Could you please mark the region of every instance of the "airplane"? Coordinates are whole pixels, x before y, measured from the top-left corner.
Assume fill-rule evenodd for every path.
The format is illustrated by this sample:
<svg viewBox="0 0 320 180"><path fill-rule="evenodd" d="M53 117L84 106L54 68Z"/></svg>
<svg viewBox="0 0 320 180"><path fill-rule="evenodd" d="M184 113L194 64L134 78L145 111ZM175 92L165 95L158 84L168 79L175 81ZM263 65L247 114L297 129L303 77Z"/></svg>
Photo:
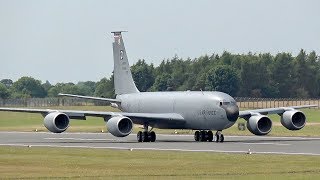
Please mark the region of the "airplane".
<svg viewBox="0 0 320 180"><path fill-rule="evenodd" d="M113 32L114 39L113 46L114 68L114 82L116 99L66 94L59 94L60 96L71 97L95 100L107 102L112 106L121 110L121 112L108 112L90 111L68 110L35 109L19 108L0 108L0 111L4 111L34 113L39 113L43 115L44 119L44 125L50 132L57 133L61 133L67 130L71 119L80 120L86 120L86 116L102 117L106 123L108 132L117 137L123 137L127 136L132 132L134 124L138 124L143 126L143 131L137 132L137 142L156 142L156 133L152 130L153 128L168 129L186 129L195 130L194 137L195 141L209 142L213 141L218 142L224 142L224 136L222 130L229 128L235 124L238 118L244 118L247 122L247 128L252 134L261 136L266 135L272 130L272 120L266 115L271 114L278 114L281 118L281 124L286 128L293 131L302 129L306 123L306 116L298 109L305 108L316 107L316 105L307 105L286 107L259 109L240 111L234 98L227 94L222 92L212 91L199 91L139 92L133 80L122 36L122 30ZM214 135L212 131L217 131Z"/></svg>

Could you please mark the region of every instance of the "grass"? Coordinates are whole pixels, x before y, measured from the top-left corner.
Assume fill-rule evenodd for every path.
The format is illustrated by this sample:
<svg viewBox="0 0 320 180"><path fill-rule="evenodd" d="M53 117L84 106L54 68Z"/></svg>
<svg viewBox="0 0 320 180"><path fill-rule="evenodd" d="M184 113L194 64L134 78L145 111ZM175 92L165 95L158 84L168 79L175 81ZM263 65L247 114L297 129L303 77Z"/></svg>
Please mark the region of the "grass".
<svg viewBox="0 0 320 180"><path fill-rule="evenodd" d="M20 113L4 112L0 112L0 131L33 131L36 129L39 131L47 131L43 124L43 117L39 114ZM299 131L292 131L288 130L280 125L280 117L277 115L270 115L270 117L274 123L273 129L269 135L276 136L320 136L320 109L304 109L303 112L307 115L308 121L315 124L309 125L307 123L306 127ZM106 131L105 123L102 118L91 117L87 117L87 121L77 120L71 120L70 128L66 131L73 132L101 132L101 130ZM60 107L50 107L50 109L58 109L81 110L110 111L116 111L116 109L106 106L70 106L64 107L58 106ZM237 122L234 126L224 131L224 135L252 135L248 130L244 131L239 131L237 128ZM174 133L176 130L168 130L156 129L155 131L158 133ZM186 134L193 134L192 130L177 130L177 133ZM141 129L136 125L133 132L136 132ZM241 119L237 121L245 123L245 120Z"/></svg>
<svg viewBox="0 0 320 180"><path fill-rule="evenodd" d="M320 156L292 156L288 155L228 154L221 153L189 152L139 151L115 150L93 149L50 148L36 147L8 147L2 146L0 149L0 175L1 179L62 179L66 178L79 179L139 179L143 178L170 179L193 179L197 178L210 179L311 179L320 179Z"/></svg>

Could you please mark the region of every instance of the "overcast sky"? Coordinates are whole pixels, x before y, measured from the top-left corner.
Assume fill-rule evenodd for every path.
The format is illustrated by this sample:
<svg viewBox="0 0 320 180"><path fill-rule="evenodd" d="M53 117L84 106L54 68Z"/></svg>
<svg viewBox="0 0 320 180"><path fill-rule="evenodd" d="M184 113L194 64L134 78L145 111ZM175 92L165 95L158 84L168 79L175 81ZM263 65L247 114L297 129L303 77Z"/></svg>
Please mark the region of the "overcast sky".
<svg viewBox="0 0 320 180"><path fill-rule="evenodd" d="M30 76L43 81L48 80L53 84L60 82L97 81L104 77L110 77L113 69L112 42L112 36L111 31L120 30L129 30L123 35L130 63L134 63L139 59L144 59L148 62L157 65L164 59L171 58L176 54L180 57L185 58L189 57L194 58L202 55L216 53L220 54L225 50L235 53L262 52L270 52L274 54L283 51L297 54L302 47L309 52L313 50L320 53L320 1L314 0L236 0L232 1L224 0L161 0L157 1L143 0L112 1L66 0L0 0L0 79L9 78L15 80L22 76Z"/></svg>

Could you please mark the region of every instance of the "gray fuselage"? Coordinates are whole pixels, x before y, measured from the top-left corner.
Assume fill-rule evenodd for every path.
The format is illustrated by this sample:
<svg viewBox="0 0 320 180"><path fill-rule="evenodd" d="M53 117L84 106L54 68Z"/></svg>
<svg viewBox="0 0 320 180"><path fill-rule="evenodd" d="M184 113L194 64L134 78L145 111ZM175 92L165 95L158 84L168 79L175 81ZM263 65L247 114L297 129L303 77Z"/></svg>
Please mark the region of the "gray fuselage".
<svg viewBox="0 0 320 180"><path fill-rule="evenodd" d="M117 99L121 100L121 110L126 112L139 113L175 113L179 114L184 118L186 123L182 124L161 123L161 121L156 121L158 122L150 125L150 126L159 128L184 129L211 130L222 130L231 127L237 120L228 120L226 112L222 105L227 104L232 104L236 106L235 100L227 94L221 92L183 91L180 92L142 92L122 95L118 95Z"/></svg>

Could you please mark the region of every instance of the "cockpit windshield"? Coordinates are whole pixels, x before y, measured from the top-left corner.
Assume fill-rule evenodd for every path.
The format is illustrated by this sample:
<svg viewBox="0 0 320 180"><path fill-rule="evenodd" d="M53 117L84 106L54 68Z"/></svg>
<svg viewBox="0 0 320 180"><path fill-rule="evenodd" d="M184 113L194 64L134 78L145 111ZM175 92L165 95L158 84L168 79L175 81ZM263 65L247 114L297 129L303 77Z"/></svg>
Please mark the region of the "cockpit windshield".
<svg viewBox="0 0 320 180"><path fill-rule="evenodd" d="M231 103L229 102L223 102L223 105L229 105Z"/></svg>
<svg viewBox="0 0 320 180"><path fill-rule="evenodd" d="M231 104L236 104L236 102L234 101L221 101L220 104L220 106L225 105L223 106L227 106Z"/></svg>

